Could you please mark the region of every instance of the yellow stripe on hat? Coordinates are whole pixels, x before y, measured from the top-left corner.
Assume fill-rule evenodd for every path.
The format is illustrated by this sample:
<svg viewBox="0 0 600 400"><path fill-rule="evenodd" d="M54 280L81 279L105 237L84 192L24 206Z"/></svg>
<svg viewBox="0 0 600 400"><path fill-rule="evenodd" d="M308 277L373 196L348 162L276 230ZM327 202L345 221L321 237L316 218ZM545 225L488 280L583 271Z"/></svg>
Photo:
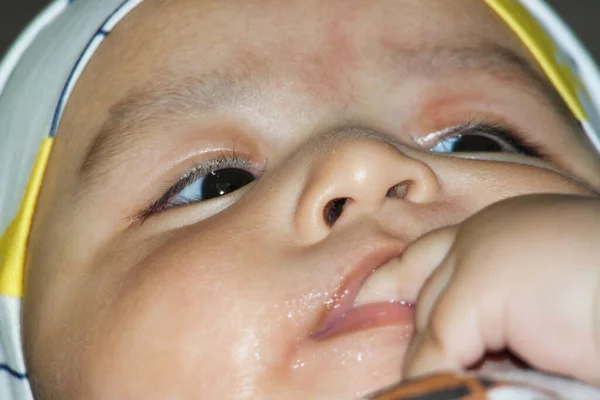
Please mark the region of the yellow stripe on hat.
<svg viewBox="0 0 600 400"><path fill-rule="evenodd" d="M526 7L516 0L483 0L503 19L522 41L538 62L548 77L577 119L581 121L587 120L586 114L578 97L578 93L582 85L567 63L561 60L563 56L552 39L539 22L534 18Z"/></svg>
<svg viewBox="0 0 600 400"><path fill-rule="evenodd" d="M22 296L23 290L23 273L25 262L27 244L36 203L49 157L53 142L53 138L46 138L42 143L18 214L9 226L0 239L0 295L16 297Z"/></svg>

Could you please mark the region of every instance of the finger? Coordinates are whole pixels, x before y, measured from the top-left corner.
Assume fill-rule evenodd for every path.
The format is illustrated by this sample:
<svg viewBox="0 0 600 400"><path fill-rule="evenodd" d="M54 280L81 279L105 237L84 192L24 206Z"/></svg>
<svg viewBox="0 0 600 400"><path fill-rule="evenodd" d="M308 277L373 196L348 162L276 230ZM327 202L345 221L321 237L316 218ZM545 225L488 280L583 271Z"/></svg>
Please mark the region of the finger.
<svg viewBox="0 0 600 400"><path fill-rule="evenodd" d="M441 295L443 294L450 283L455 271L455 263L451 256L446 257L425 283L419 295L417 305L415 320L415 327L417 332L421 332L425 330L429 321L431 314Z"/></svg>
<svg viewBox="0 0 600 400"><path fill-rule="evenodd" d="M408 265L415 264L423 265L431 267L426 271L429 276L433 270L439 266L446 257L454 242L458 226L449 226L429 232L415 240L404 252L402 256L403 261Z"/></svg>
<svg viewBox="0 0 600 400"><path fill-rule="evenodd" d="M440 345L438 340L433 339L430 332L426 331L415 336L406 354L404 363L403 376L404 379L410 379L434 373L450 371L458 372L462 370L461 365L452 358L445 355L444 350Z"/></svg>
<svg viewBox="0 0 600 400"><path fill-rule="evenodd" d="M405 359L404 376L410 377L442 370L461 370L476 362L484 355L486 348L491 350L504 346L505 336L502 330L503 303L494 299L502 299L502 296L485 296L486 287L490 287L479 274L464 267L458 268L454 257L451 253L434 273L423 289L418 301L417 310L416 334L410 345Z"/></svg>
<svg viewBox="0 0 600 400"><path fill-rule="evenodd" d="M402 254L402 264L411 270L411 277L418 282L426 282L430 280L434 272L443 262L448 255L456 236L457 227L451 226L430 232L414 241ZM419 292L411 293L413 300L417 300L418 297L422 297L420 292L424 289L420 287ZM419 286L425 286L424 283Z"/></svg>

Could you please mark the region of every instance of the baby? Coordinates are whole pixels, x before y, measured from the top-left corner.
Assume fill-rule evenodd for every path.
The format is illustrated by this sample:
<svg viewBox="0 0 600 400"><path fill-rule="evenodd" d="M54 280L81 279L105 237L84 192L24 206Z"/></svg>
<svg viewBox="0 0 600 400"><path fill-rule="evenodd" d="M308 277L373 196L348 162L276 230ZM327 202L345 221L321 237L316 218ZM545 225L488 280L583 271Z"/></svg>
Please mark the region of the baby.
<svg viewBox="0 0 600 400"><path fill-rule="evenodd" d="M438 371L513 370L512 362L600 386L600 164L594 132L595 105L541 26L518 0L137 0L67 0L55 2L25 35L36 39L25 49L15 48L0 73L6 82L0 101L0 231L7 230L0 246L1 342L0 396L4 399L345 399L360 398L402 380ZM502 351L508 355L500 361L490 355Z"/></svg>

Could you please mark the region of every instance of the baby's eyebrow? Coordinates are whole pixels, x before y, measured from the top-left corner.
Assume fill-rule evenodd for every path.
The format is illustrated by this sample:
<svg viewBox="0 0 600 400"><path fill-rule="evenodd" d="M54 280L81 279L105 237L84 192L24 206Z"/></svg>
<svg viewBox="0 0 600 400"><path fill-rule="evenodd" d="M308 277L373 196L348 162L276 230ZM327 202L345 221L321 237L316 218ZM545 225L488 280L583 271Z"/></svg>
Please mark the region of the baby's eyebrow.
<svg viewBox="0 0 600 400"><path fill-rule="evenodd" d="M139 144L143 139L157 134L153 129L146 129L157 121L172 122L218 110L233 107L246 97L259 90L251 78L240 75L224 74L221 70L195 77L187 77L174 82L160 83L146 90L131 94L111 107L109 114L88 150L79 173L87 179L95 178L102 174L111 158L139 149Z"/></svg>
<svg viewBox="0 0 600 400"><path fill-rule="evenodd" d="M180 118L193 118L209 112L227 108L240 104L246 97L260 95L262 78L251 74L252 68L239 68L235 72L215 71L196 77L189 77L176 81L158 84L151 88L128 96L113 106L107 119L91 144L80 169L80 174L88 180L93 181L105 172L111 170L110 159L139 150L141 142L148 137L165 133L146 128L156 121L176 122ZM549 83L527 59L510 49L494 44L454 47L441 45L437 47L412 49L395 45L382 61L382 73L403 80L418 76L435 77L473 71L497 76L525 90L532 91L558 113L568 125L578 130L577 122L554 88ZM267 72L264 76L273 76Z"/></svg>

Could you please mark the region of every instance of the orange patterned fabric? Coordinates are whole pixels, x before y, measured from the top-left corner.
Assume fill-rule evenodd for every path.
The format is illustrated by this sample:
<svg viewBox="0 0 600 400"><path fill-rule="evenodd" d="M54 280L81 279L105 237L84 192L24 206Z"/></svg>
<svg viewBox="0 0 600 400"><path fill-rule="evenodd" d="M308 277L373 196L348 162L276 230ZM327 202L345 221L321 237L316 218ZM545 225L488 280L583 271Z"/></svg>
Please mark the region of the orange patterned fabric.
<svg viewBox="0 0 600 400"><path fill-rule="evenodd" d="M526 385L512 383L477 377L469 375L461 375L449 373L433 375L422 379L409 381L387 388L367 398L371 400L513 400L517 398L521 400L558 400L557 396Z"/></svg>

